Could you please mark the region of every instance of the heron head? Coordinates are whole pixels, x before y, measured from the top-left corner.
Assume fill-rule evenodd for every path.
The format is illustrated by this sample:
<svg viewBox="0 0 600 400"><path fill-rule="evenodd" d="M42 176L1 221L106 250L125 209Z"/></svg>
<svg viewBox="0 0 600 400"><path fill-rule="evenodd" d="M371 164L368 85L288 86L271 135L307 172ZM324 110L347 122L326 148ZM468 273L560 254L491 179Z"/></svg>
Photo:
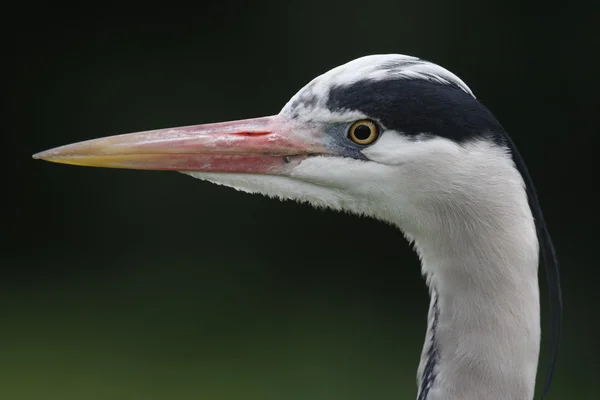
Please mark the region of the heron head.
<svg viewBox="0 0 600 400"><path fill-rule="evenodd" d="M374 55L360 58L339 66L314 79L292 97L278 115L245 120L148 131L108 137L73 144L38 153L33 157L61 163L87 166L180 171L198 178L244 190L281 198L308 202L316 206L340 209L388 220L412 219L421 221L429 208L452 203L451 198L479 196L496 179L505 179L508 175L489 168L504 164L510 167L510 159L500 142L501 127L491 113L480 104L471 91L458 77L438 65L413 57L401 55ZM471 184L479 178L481 185Z"/></svg>

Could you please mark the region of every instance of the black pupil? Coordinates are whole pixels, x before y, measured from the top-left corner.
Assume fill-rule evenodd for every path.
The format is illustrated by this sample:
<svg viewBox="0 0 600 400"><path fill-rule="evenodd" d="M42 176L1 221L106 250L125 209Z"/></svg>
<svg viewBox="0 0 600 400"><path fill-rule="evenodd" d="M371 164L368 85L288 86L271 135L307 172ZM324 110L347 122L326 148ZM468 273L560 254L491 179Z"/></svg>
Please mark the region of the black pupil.
<svg viewBox="0 0 600 400"><path fill-rule="evenodd" d="M354 131L354 135L357 139L362 141L368 139L371 135L371 129L368 125L364 124L361 124L356 127Z"/></svg>

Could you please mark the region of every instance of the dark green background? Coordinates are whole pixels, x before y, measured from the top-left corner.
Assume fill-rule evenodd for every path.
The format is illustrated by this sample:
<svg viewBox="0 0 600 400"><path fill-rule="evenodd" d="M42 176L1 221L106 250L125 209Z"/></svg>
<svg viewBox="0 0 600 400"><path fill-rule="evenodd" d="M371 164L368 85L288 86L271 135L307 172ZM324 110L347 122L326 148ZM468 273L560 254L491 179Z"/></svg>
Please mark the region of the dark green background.
<svg viewBox="0 0 600 400"><path fill-rule="evenodd" d="M3 136L3 216L0 293L0 398L4 400L189 399L410 399L416 397L415 375L425 331L428 300L417 258L396 229L371 220L245 194L173 173L80 168L31 160L31 154L58 145L113 134L275 114L296 91L316 75L363 54L397 52L423 57L449 68L467 82L484 104L490 107L517 143L536 183L561 262L565 308L565 332L551 399L588 399L597 394L598 270L597 198L598 75L598 30L591 11L574 1L557 8L516 1L412 1L281 2L280 1L196 3L194 9L155 9L148 3L125 15L125 5L112 9L99 5L80 8L24 4L4 13L2 67L8 68Z"/></svg>

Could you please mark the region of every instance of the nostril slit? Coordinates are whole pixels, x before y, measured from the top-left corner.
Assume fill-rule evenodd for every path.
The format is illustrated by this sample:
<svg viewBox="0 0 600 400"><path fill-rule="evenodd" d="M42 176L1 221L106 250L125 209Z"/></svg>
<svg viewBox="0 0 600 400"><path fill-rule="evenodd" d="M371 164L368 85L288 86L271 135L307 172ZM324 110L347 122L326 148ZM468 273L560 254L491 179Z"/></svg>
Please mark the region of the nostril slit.
<svg viewBox="0 0 600 400"><path fill-rule="evenodd" d="M243 136L262 136L270 134L272 132L259 131L261 132L251 132L246 131L242 132L238 132L237 134Z"/></svg>

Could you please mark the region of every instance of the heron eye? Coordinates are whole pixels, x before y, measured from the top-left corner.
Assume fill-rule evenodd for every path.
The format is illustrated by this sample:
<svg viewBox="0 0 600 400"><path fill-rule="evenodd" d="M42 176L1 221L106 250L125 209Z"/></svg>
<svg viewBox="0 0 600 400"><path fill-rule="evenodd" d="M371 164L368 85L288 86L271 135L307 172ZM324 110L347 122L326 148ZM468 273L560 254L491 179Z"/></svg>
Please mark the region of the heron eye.
<svg viewBox="0 0 600 400"><path fill-rule="evenodd" d="M367 145L373 143L377 138L379 134L379 130L376 124L369 120L360 120L353 123L350 127L348 132L348 136L351 140L357 144L363 145Z"/></svg>

